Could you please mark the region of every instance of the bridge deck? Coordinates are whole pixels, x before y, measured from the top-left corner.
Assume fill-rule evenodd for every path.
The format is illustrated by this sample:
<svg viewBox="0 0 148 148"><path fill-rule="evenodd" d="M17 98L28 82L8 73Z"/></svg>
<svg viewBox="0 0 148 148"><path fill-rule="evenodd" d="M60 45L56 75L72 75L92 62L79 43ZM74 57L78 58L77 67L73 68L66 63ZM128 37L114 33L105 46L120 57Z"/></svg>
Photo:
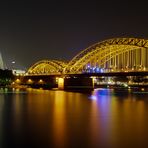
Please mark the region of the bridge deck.
<svg viewBox="0 0 148 148"><path fill-rule="evenodd" d="M113 72L99 73L89 73L75 74L65 74L65 76L70 76L83 77L98 76L148 76L148 71L143 71L145 72Z"/></svg>

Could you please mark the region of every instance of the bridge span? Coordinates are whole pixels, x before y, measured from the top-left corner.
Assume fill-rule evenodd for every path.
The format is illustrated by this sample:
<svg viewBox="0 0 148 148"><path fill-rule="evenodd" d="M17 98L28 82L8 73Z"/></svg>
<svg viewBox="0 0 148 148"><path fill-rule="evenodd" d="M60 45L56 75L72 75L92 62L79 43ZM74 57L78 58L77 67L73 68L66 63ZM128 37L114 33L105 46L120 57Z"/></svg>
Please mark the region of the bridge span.
<svg viewBox="0 0 148 148"><path fill-rule="evenodd" d="M104 40L106 41L99 42L83 50L74 57L71 61L67 62L56 60L43 60L38 62L34 64L28 69L27 73L23 76L16 77L16 83L25 84L31 86L41 87L42 85L52 87L59 85L59 88L65 88L69 85L77 86L94 87L94 78L100 81L104 80L106 83L112 81L112 82L122 77L121 82L125 78L127 83L131 82L136 83L144 83L146 86L148 82L148 40L136 38L113 38L115 39Z"/></svg>
<svg viewBox="0 0 148 148"><path fill-rule="evenodd" d="M15 81L16 84L26 85L30 87L37 88L42 88L40 87L47 89L57 88L60 89L87 89L91 90L95 88L96 87L102 87L100 86L106 87L109 85L125 84L128 86L142 86L140 85L141 83L143 87L148 87L148 72L143 71L145 72L117 72L97 73L92 73L72 74L66 74L46 75L30 75L20 76L16 76Z"/></svg>

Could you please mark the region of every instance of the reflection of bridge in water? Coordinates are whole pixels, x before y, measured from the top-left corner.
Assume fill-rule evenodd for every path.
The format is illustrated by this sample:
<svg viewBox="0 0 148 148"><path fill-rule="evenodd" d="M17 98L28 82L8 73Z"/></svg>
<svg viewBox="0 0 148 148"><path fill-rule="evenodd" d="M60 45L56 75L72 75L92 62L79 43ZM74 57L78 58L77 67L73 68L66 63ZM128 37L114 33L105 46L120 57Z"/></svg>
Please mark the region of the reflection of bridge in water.
<svg viewBox="0 0 148 148"><path fill-rule="evenodd" d="M83 50L77 55L68 63L62 61L54 60L43 60L38 62L29 68L27 74L23 78L23 83L30 85L43 85L52 83L54 84L58 83L60 87L65 87L69 85L74 86L83 86L87 87L91 86L92 88L94 82L94 78L101 82L101 78L106 79L105 77L113 76L125 78L128 78L128 82L136 78L140 81L146 84L147 83L148 69L148 40L143 39L131 38L116 38L97 43ZM112 81L110 78L105 81Z"/></svg>

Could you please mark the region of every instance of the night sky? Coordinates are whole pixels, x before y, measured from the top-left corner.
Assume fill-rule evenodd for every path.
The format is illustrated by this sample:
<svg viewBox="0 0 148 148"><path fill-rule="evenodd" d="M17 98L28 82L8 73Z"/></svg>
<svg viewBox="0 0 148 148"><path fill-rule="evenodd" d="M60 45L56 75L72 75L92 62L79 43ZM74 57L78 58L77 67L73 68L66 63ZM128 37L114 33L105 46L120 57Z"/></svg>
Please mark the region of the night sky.
<svg viewBox="0 0 148 148"><path fill-rule="evenodd" d="M0 3L0 50L2 54L4 62L5 62L8 68L12 67L11 62L15 60L16 64L12 66L16 68L26 69L33 64L38 61L44 59L56 59L68 61L74 56L82 50L95 43L103 40L112 38L117 37L131 37L148 38L148 11L147 4L141 1L135 2L135 1L130 3L125 1L121 2L120 0L116 2L114 1L108 1L102 2L98 0L94 1L93 0L80 2L75 0L64 1L50 0L48 2L43 0L38 2L36 1L10 1L10 2L6 0Z"/></svg>

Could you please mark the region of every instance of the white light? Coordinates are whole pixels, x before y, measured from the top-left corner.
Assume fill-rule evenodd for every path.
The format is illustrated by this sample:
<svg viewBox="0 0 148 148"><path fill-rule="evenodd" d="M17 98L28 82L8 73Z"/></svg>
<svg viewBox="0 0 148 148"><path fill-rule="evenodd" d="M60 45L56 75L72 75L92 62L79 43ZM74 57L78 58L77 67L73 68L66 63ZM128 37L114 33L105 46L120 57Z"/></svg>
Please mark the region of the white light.
<svg viewBox="0 0 148 148"><path fill-rule="evenodd" d="M12 61L12 64L15 64L15 61Z"/></svg>
<svg viewBox="0 0 148 148"><path fill-rule="evenodd" d="M100 72L103 72L103 69L100 69Z"/></svg>
<svg viewBox="0 0 148 148"><path fill-rule="evenodd" d="M91 98L89 99L95 100L98 98L94 95L93 95L89 97Z"/></svg>

